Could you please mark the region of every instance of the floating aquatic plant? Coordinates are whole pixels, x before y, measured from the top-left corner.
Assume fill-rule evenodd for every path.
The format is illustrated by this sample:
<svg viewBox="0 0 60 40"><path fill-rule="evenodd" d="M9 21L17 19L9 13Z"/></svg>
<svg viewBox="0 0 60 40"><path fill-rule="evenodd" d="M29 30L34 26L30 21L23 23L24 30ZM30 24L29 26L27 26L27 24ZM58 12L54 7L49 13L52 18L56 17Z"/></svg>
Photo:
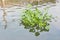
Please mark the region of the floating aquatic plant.
<svg viewBox="0 0 60 40"><path fill-rule="evenodd" d="M50 24L48 23L51 21L52 17L52 15L49 15L47 10L46 9L45 7L44 10L46 10L42 12L42 11L37 8L33 9L35 10L30 9L26 9L25 8L24 15L22 15L21 23L23 24L25 29L29 29L29 32L31 32L35 33L35 36L39 36L40 34L40 32L47 31L49 31L50 26L49 28Z"/></svg>

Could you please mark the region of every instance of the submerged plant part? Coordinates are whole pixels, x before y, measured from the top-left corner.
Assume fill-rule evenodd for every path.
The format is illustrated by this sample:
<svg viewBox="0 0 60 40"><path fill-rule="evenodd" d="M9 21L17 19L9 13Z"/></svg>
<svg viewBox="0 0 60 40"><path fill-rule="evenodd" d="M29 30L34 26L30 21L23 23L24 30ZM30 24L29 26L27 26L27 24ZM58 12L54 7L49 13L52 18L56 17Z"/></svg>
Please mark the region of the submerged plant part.
<svg viewBox="0 0 60 40"><path fill-rule="evenodd" d="M22 14L22 18L21 22L24 26L25 29L29 29L29 32L31 32L35 33L35 36L39 36L40 34L40 32L47 31L49 31L49 26L50 26L49 22L51 21L52 17L52 15L48 15L48 11L45 10L47 9L43 9L46 11L41 12L38 8L33 9L35 10L27 9L25 9L24 14L23 16Z"/></svg>

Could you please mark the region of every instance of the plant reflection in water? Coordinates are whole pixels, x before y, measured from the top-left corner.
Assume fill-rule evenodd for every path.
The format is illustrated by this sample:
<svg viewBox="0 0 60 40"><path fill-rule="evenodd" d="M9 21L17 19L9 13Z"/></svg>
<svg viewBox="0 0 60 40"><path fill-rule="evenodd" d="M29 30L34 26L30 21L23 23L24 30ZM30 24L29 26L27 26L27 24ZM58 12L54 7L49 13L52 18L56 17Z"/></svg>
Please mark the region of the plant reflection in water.
<svg viewBox="0 0 60 40"><path fill-rule="evenodd" d="M3 13L3 17L4 29L6 29L7 25L6 14L7 16L5 9L5 0L1 0L2 6L0 6L4 9L2 9Z"/></svg>
<svg viewBox="0 0 60 40"><path fill-rule="evenodd" d="M6 14L5 10L3 10L3 17L4 29L8 28L7 27L7 25Z"/></svg>

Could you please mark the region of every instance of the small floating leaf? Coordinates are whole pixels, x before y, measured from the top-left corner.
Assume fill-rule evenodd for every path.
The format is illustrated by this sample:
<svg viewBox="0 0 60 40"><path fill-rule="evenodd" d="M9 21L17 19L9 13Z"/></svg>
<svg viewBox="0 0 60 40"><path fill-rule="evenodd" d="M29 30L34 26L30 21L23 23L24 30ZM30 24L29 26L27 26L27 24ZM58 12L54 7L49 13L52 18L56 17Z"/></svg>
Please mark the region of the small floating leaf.
<svg viewBox="0 0 60 40"><path fill-rule="evenodd" d="M35 36L39 36L40 34L41 33L37 32L36 31Z"/></svg>

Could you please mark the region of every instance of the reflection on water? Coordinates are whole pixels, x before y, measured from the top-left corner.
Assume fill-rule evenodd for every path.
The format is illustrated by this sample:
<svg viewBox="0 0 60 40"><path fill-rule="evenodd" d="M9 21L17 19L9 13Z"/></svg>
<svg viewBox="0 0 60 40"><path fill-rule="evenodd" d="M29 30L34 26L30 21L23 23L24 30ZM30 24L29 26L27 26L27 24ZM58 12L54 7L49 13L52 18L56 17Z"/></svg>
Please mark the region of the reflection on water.
<svg viewBox="0 0 60 40"><path fill-rule="evenodd" d="M56 0L5 0L5 2L6 6L11 5L9 6L13 5L24 6L28 4L36 5L40 4L39 5L46 3L50 3L48 2L52 3L56 3ZM2 2L1 1L1 0L0 1L0 6Z"/></svg>
<svg viewBox="0 0 60 40"><path fill-rule="evenodd" d="M56 0L40 0L38 1L34 1L33 0L32 5L40 5L46 3L50 3L48 2L52 3L56 3Z"/></svg>
<svg viewBox="0 0 60 40"><path fill-rule="evenodd" d="M19 17L23 13L21 13L21 10L19 9L19 7L16 6L16 7L12 7L7 9L9 12L7 13L7 16L6 16L6 11L5 10L3 10L3 21L1 21L1 19L0 19L0 40L60 40L60 4L57 4L57 6L55 6L50 9L49 12L50 13L53 14L55 16L57 15L59 18L57 20L58 20L57 22L53 22L51 23L51 28L49 32L42 32L41 35L38 38L33 35L32 35L32 33L28 32L28 30L25 30L23 27L23 26L18 26L18 22L16 22L17 20L15 20L15 21L13 20L14 22L11 21L14 18L14 19L18 19ZM7 27L7 30L3 30L1 27L5 24L5 27L4 28L6 29L6 27ZM14 12L11 12L11 11L14 11ZM14 15L14 16L11 16L11 15ZM4 24L1 23L4 22ZM17 8L16 10L15 8ZM0 13L1 14L1 12ZM7 22L7 21L9 21ZM7 24L7 23L9 23ZM8 27L7 26L8 25ZM2 25L1 25L2 24Z"/></svg>
<svg viewBox="0 0 60 40"><path fill-rule="evenodd" d="M1 0L1 1L2 6L0 7L4 9L2 9L3 13L3 17L4 29L6 29L7 25L6 15L7 16L5 9L5 0Z"/></svg>
<svg viewBox="0 0 60 40"><path fill-rule="evenodd" d="M7 15L4 9L3 10L3 17L4 29L6 29L7 25L6 15L7 17Z"/></svg>

